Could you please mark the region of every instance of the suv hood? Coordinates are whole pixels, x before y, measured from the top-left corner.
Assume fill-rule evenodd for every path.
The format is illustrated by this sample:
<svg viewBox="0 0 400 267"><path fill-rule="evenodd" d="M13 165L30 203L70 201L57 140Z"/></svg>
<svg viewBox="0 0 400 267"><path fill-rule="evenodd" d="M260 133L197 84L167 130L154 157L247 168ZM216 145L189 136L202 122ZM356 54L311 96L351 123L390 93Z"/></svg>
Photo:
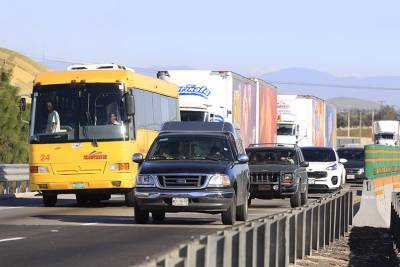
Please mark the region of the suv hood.
<svg viewBox="0 0 400 267"><path fill-rule="evenodd" d="M165 161L150 161L144 162L140 168L139 174L148 174L171 173L198 173L203 174L226 173L231 163L225 162L199 161L194 161L172 160L167 160Z"/></svg>
<svg viewBox="0 0 400 267"><path fill-rule="evenodd" d="M335 161L331 162L309 162L309 168L308 166L307 171L326 171L326 168L332 165L337 164L339 164Z"/></svg>
<svg viewBox="0 0 400 267"><path fill-rule="evenodd" d="M249 168L250 172L278 172L282 171L287 172L293 172L297 169L300 168L296 165L281 165L273 164L269 164L267 165L249 165Z"/></svg>
<svg viewBox="0 0 400 267"><path fill-rule="evenodd" d="M349 161L344 164L345 168L364 168L364 161L358 161L352 160L350 161Z"/></svg>

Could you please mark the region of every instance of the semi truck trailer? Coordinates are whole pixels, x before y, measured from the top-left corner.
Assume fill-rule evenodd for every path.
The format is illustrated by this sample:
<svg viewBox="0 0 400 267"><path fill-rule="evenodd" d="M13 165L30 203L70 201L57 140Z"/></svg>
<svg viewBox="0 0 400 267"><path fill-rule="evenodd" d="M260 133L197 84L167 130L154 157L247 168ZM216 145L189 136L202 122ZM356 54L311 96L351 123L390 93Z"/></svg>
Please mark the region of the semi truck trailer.
<svg viewBox="0 0 400 267"><path fill-rule="evenodd" d="M179 100L181 121L204 121L227 122L233 123L239 127L245 148L251 143L266 142L276 142L276 106L277 92L275 87L259 79L251 79L230 71L192 70L170 70L168 71L158 71L157 77L166 81L177 84L179 88Z"/></svg>
<svg viewBox="0 0 400 267"><path fill-rule="evenodd" d="M382 120L380 121L375 121L373 125L373 140L375 144L380 144L384 145L393 146L399 145L399 139L400 141L399 133L400 123L399 121L391 120Z"/></svg>

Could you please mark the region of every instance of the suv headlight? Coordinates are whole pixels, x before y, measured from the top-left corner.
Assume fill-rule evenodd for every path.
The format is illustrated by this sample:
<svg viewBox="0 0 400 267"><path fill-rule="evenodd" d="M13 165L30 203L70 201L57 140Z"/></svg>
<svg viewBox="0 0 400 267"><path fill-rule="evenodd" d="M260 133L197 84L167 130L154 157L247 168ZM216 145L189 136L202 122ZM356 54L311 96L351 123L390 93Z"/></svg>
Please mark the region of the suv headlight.
<svg viewBox="0 0 400 267"><path fill-rule="evenodd" d="M326 170L331 170L329 171L333 170L336 170L337 168L337 164L333 164L333 165L327 167Z"/></svg>
<svg viewBox="0 0 400 267"><path fill-rule="evenodd" d="M226 187L231 185L230 180L228 175L220 174L214 174L216 175L212 175L209 181L208 186L209 187Z"/></svg>
<svg viewBox="0 0 400 267"><path fill-rule="evenodd" d="M155 182L153 176L151 175L143 175L139 174L137 177L136 182L136 186L141 187L153 187L155 186Z"/></svg>
<svg viewBox="0 0 400 267"><path fill-rule="evenodd" d="M364 172L364 168L360 168L358 172L359 172L359 174L365 173Z"/></svg>

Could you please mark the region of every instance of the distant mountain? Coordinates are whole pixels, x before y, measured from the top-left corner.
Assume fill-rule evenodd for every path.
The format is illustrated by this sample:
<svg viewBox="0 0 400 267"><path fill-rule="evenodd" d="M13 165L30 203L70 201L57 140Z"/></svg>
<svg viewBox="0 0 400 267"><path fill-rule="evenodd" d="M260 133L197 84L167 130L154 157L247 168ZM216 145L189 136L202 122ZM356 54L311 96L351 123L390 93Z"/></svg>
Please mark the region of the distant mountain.
<svg viewBox="0 0 400 267"><path fill-rule="evenodd" d="M338 77L328 73L306 68L290 68L258 75L259 77L277 86L280 94L297 94L314 95L326 99L330 99L340 97L361 98L365 100L372 100L378 102L382 101L386 104L400 106L400 76L381 76L361 78L355 77ZM399 88L399 91L391 90L383 90L383 88ZM358 87L367 87L367 89L357 88ZM305 84L312 84L316 86L307 85ZM333 87L338 84L340 87Z"/></svg>
<svg viewBox="0 0 400 267"><path fill-rule="evenodd" d="M353 108L364 110L377 110L381 107L381 103L355 98L347 97L336 97L338 98L333 98L328 100L328 102L336 106L338 110L342 110L355 109Z"/></svg>
<svg viewBox="0 0 400 267"><path fill-rule="evenodd" d="M32 86L34 78L41 72L50 71L50 68L31 59L21 54L8 49L2 48L0 46L0 58L1 66L8 70L11 70L12 72L11 84L20 88L19 94L30 94L32 90Z"/></svg>

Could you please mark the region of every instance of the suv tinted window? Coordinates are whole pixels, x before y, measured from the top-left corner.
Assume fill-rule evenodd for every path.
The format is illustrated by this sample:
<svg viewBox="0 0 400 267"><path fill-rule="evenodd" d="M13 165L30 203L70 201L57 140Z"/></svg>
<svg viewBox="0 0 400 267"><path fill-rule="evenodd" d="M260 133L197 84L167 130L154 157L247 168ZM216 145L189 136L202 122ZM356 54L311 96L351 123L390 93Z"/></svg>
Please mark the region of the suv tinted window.
<svg viewBox="0 0 400 267"><path fill-rule="evenodd" d="M232 161L232 153L231 148L227 139L225 136L210 136L188 135L175 135L173 136L161 136L155 141L150 150L147 157L148 160L202 160L225 161Z"/></svg>
<svg viewBox="0 0 400 267"><path fill-rule="evenodd" d="M270 148L269 149L265 149L249 150L248 152L249 160L249 164L252 165L276 164L281 165L291 165L298 164L298 159L295 150Z"/></svg>
<svg viewBox="0 0 400 267"><path fill-rule="evenodd" d="M339 157L342 158L349 160L359 161L363 161L364 159L364 150L362 149L339 149L338 152Z"/></svg>

